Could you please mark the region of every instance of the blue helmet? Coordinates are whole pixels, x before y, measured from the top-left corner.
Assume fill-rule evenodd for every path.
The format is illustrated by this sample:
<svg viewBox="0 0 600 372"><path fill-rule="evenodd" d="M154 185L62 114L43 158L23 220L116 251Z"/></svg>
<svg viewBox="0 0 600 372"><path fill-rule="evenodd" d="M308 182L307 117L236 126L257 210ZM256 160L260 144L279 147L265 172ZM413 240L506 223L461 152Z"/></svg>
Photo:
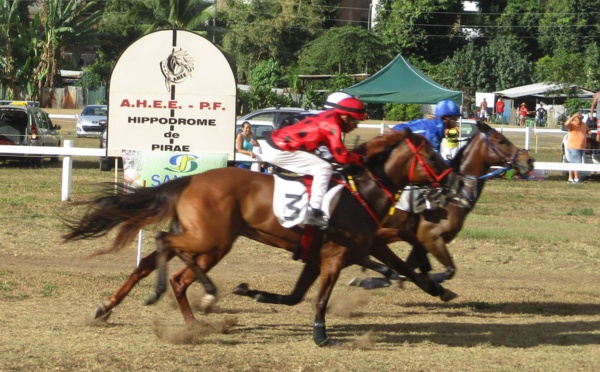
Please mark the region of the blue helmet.
<svg viewBox="0 0 600 372"><path fill-rule="evenodd" d="M439 102L436 104L435 115L436 117L451 116L459 116L460 114L460 110L457 104L451 100L443 100Z"/></svg>

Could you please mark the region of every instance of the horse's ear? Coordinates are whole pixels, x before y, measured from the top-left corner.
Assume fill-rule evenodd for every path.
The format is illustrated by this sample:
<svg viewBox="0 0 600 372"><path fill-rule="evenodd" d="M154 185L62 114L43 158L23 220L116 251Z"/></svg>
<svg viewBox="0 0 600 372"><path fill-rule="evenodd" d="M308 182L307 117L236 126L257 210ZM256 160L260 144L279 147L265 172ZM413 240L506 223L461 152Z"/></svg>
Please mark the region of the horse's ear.
<svg viewBox="0 0 600 372"><path fill-rule="evenodd" d="M480 121L476 121L476 124L479 131L485 134L490 127L485 123Z"/></svg>

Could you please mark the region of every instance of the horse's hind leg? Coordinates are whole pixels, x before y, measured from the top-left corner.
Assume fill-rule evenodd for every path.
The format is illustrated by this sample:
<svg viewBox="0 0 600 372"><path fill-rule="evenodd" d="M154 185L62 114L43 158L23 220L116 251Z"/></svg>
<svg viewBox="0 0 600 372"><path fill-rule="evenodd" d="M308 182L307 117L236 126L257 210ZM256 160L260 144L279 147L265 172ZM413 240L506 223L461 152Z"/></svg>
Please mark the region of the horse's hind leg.
<svg viewBox="0 0 600 372"><path fill-rule="evenodd" d="M196 277L192 270L190 270L188 266L185 266L180 269L171 277L170 282L172 287L181 312L184 318L185 324L190 324L194 322L195 318L187 297L187 290L190 285L196 281ZM203 272L207 272L219 261L218 257L209 255L201 255L195 258L197 264ZM215 295L203 297L201 305L204 312L206 313L210 312L216 301ZM210 285L214 286L211 281Z"/></svg>
<svg viewBox="0 0 600 372"><path fill-rule="evenodd" d="M139 266L134 270L126 281L121 285L119 289L115 292L104 302L98 305L95 311L95 318L105 318L109 316L113 308L120 304L122 301L135 286L140 281L156 269L156 260L157 252L155 251L143 258L140 262ZM169 254L166 259L169 260L175 255Z"/></svg>

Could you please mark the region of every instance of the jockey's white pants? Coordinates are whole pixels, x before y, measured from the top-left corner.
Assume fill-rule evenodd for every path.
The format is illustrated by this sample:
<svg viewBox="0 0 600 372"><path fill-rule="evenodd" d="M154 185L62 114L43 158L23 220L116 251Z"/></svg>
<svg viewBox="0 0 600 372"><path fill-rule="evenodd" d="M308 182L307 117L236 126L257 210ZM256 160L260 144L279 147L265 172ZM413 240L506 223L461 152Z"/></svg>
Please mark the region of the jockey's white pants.
<svg viewBox="0 0 600 372"><path fill-rule="evenodd" d="M263 146L263 152L260 156L260 160L301 175L311 175L313 179L309 204L314 209L320 210L333 170L332 165L326 161L315 155L304 151L283 151L273 147L267 143Z"/></svg>

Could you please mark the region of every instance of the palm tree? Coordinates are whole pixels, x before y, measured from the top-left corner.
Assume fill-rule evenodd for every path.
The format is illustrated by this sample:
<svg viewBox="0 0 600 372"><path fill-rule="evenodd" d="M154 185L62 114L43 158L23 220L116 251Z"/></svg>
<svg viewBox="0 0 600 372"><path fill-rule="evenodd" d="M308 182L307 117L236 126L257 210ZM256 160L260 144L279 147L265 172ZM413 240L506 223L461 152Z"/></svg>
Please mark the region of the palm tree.
<svg viewBox="0 0 600 372"><path fill-rule="evenodd" d="M27 44L27 40L23 40L28 36L22 22L26 15L20 12L24 9L18 5L23 3L18 0L0 0L0 67L1 71L0 80L0 84L6 88L6 98L13 99L15 94L15 90L18 80L17 73L21 71L16 66L23 67L23 61L18 60L18 48L24 44Z"/></svg>
<svg viewBox="0 0 600 372"><path fill-rule="evenodd" d="M132 18L138 20L143 33L149 33L157 30L166 29L178 29L194 31L205 37L210 26L208 21L212 19L214 12L214 3L203 0L141 0L134 3L129 13Z"/></svg>
<svg viewBox="0 0 600 372"><path fill-rule="evenodd" d="M43 34L41 58L36 71L36 78L40 91L43 86L48 87L53 87L63 59L66 48L74 48L93 45L95 38L97 26L103 16L96 0L39 0L41 25Z"/></svg>

